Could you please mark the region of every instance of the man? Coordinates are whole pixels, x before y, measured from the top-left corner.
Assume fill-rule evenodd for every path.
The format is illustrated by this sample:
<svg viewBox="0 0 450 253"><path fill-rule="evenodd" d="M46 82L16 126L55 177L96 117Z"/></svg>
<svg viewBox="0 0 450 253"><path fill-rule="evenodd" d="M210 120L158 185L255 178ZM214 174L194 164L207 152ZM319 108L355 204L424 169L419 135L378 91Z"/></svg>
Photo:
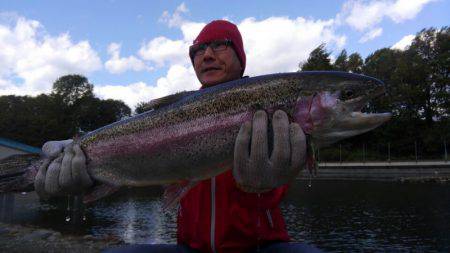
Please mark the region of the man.
<svg viewBox="0 0 450 253"><path fill-rule="evenodd" d="M181 200L178 216L178 245L143 245L118 249L119 252L198 252L249 252L260 250L260 252L316 252L317 249L301 244L287 243L289 240L284 221L278 206L287 189L287 183L297 174L304 164L306 151L305 136L299 125L295 123L290 123L285 112L279 110L274 113L272 122L274 143L272 153L270 155L267 138L268 115L263 111L256 111L252 122L243 123L236 140L234 154L234 163L231 169L221 175L202 181L188 192ZM206 25L193 42L189 54L198 79L204 88L242 78L247 63L241 35L236 25L227 21L217 20ZM42 196L84 191L91 186L92 182L86 172L84 155L79 146L74 146L68 142L51 142L44 145L43 151L54 156L59 155L49 166L42 166L35 182L36 191ZM65 152L60 154L63 147Z"/></svg>

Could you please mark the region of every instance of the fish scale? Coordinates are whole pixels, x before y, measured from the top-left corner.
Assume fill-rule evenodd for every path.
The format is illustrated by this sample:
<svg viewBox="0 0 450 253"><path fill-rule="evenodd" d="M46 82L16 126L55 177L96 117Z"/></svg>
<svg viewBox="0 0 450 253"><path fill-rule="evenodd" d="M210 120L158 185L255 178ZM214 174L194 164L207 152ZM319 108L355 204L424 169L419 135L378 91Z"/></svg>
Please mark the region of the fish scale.
<svg viewBox="0 0 450 253"><path fill-rule="evenodd" d="M242 79L184 94L160 98L165 104L158 104L159 100L153 103L155 109L95 130L77 139L87 158L87 172L96 180L110 185L121 186L143 186L202 180L218 174L230 167L233 157L234 142L242 124L251 120L255 111L262 109L271 114L278 109L285 110L292 122L297 122L310 137L310 141L318 146L331 144L342 139L369 131L378 126L389 119L390 113L374 114L362 114L358 110L371 99L382 94L384 89L383 83L374 78L356 74L337 72L315 71L317 72L300 72L275 74Z"/></svg>
<svg viewBox="0 0 450 253"><path fill-rule="evenodd" d="M234 140L242 123L251 119L252 114L257 107L270 109L281 104L286 105L286 100L290 100L290 105L294 102L300 89L293 92L294 85L285 85L294 82L278 78L271 80L264 85L266 89L261 89L261 83L252 83L231 89L226 89L191 100L176 107L158 112L148 112L149 116L139 121L133 121L124 122L123 126L115 126L95 134L85 140L97 139L100 143L105 144L101 140L111 135L116 136L128 131L129 135L145 135L148 142L135 144L137 154L144 147L147 156L137 156L135 162L129 163L130 168L120 171L121 176L105 182L115 184L132 184L141 185L154 184L149 181L167 182L167 178L159 175L175 174L169 178L186 178L198 180L211 175L206 171L218 161L223 162L230 159L233 150ZM106 157L99 161L91 155L90 150L96 149L95 143L81 141L81 145L92 165L91 174L94 178L101 180L108 177L103 174L107 167L116 167L123 159L115 153L125 153L124 149L117 148L118 139L114 139L109 146L102 146L102 154L114 154L114 158ZM140 168L142 164L146 164L153 169L151 179L138 181L131 178L139 174L144 174ZM130 143L133 138L126 136L122 141ZM119 178L128 182L116 182ZM216 174L223 171L215 171ZM280 85L285 86L280 89ZM154 138L150 136L160 136ZM133 156L132 151L129 156ZM170 163L166 161L176 161Z"/></svg>

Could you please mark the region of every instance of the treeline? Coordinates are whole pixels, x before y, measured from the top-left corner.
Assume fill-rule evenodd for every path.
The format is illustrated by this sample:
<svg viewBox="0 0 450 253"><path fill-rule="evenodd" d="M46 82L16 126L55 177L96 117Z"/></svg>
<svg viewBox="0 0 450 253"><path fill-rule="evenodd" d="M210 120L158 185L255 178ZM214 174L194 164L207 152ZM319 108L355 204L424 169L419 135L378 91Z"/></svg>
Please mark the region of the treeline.
<svg viewBox="0 0 450 253"><path fill-rule="evenodd" d="M93 86L86 77L78 75L67 75L60 78L54 82L52 92L48 95L42 94L35 97L10 95L6 96L0 96L0 137L8 138L38 147L42 146L45 141L67 139L116 121L131 114L131 110L124 102L110 99L104 100L95 97L93 93Z"/></svg>
<svg viewBox="0 0 450 253"><path fill-rule="evenodd" d="M383 126L371 132L344 141L337 145L320 151L321 160L335 161L364 160L386 160L388 156L392 159L442 159L450 143L450 124L449 120L450 110L450 27L444 27L439 29L434 28L424 29L417 34L408 49L402 51L388 48L379 49L363 60L357 52L347 56L346 49L342 51L332 64L330 58L330 52L325 51L325 45L321 45L312 51L307 61L299 65L300 70L335 70L359 73L378 78L386 84L387 92L384 96L374 101L364 109L368 112L393 112L393 119Z"/></svg>

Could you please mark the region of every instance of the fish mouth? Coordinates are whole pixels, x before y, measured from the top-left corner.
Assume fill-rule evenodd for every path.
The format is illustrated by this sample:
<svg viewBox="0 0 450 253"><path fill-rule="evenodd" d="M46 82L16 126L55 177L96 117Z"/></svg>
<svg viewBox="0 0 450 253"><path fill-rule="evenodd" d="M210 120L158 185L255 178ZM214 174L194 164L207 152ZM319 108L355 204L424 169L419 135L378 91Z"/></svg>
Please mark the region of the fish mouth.
<svg viewBox="0 0 450 253"><path fill-rule="evenodd" d="M361 109L371 100L384 94L385 89L382 85L364 95L343 101L338 100L335 108L336 113L333 117L333 124L315 131L316 144L319 146L328 146L340 140L364 133L374 129L387 121L392 117L391 113L367 113L361 112Z"/></svg>
<svg viewBox="0 0 450 253"><path fill-rule="evenodd" d="M390 120L392 114L388 112L386 113L365 113L360 111L369 101L382 95L386 92L384 86L377 87L369 93L355 98L344 101L342 105L346 112L348 112L346 115L345 113L337 120L333 130L328 134L327 138L334 139L340 139L349 137L357 135L371 130Z"/></svg>

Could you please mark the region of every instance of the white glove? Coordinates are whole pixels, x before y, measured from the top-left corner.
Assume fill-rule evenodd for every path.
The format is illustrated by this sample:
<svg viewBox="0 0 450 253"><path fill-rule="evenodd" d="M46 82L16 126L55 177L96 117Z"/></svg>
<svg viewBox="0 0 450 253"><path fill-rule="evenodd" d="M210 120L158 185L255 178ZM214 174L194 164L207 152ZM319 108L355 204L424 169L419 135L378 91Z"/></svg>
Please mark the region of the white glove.
<svg viewBox="0 0 450 253"><path fill-rule="evenodd" d="M42 148L44 155L47 156L46 160L41 166L35 178L34 186L37 193L41 198L47 198L53 196L80 194L92 186L93 182L86 170L86 159L84 154L79 145L73 143L73 140L69 139L70 140L56 141L50 141L45 143Z"/></svg>
<svg viewBox="0 0 450 253"><path fill-rule="evenodd" d="M294 179L305 164L306 150L306 145L305 136L300 126L296 123L290 123L287 114L280 110L278 110L274 113L272 122L274 139L272 154L269 154L267 130L268 121L266 111L257 111L254 115L253 122L245 122L242 126L235 142L233 174L238 187L245 192L254 193L259 193L266 192L289 182Z"/></svg>

